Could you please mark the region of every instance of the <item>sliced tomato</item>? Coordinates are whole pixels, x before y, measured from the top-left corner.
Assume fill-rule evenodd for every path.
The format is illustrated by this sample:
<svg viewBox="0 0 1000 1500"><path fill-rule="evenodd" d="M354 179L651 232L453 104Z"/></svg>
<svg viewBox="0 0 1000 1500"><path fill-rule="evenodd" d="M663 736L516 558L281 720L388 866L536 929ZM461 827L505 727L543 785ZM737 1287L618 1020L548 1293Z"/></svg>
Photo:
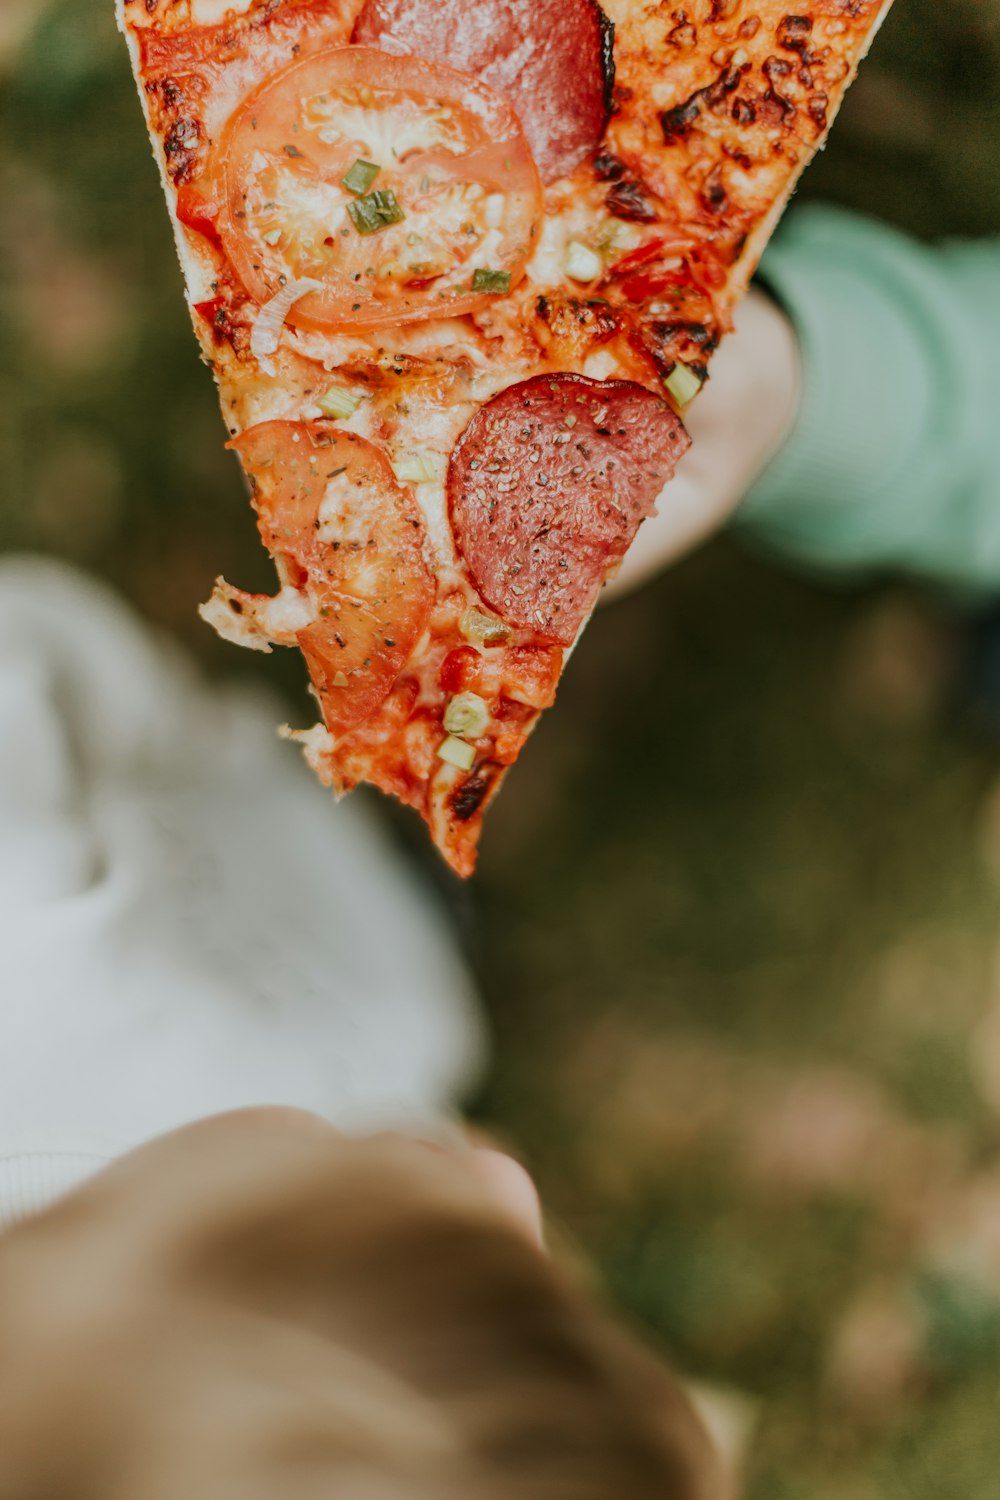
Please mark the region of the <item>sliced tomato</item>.
<svg viewBox="0 0 1000 1500"><path fill-rule="evenodd" d="M528 145L511 105L489 87L448 67L363 47L335 47L294 63L249 96L227 125L213 169L224 182L225 207L218 223L225 251L250 294L262 304L293 280L313 277L322 287L296 303L289 320L301 327L324 330L390 324L471 311L502 295L522 275L542 212L542 189Z"/></svg>
<svg viewBox="0 0 1000 1500"><path fill-rule="evenodd" d="M176 209L177 217L181 223L215 242L219 239L217 223L219 211L218 206L210 201L197 189L184 185L177 190Z"/></svg>
<svg viewBox="0 0 1000 1500"><path fill-rule="evenodd" d="M399 487L386 457L365 439L318 424L275 421L252 427L229 445L238 452L252 484L261 535L285 579L305 593L314 611L314 621L294 633L319 694L327 727L340 736L370 716L389 694L425 626L434 597L434 583L423 554L424 524L411 497Z"/></svg>

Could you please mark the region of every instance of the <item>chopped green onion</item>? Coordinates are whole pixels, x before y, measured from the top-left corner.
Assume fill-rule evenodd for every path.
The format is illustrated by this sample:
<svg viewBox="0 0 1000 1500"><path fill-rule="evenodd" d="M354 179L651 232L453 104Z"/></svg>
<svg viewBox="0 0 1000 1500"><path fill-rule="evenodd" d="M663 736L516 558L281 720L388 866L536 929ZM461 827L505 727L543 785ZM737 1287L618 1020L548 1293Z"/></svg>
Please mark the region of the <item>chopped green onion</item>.
<svg viewBox="0 0 1000 1500"><path fill-rule="evenodd" d="M510 291L511 279L511 272L478 268L473 273L472 290L476 292L483 292L495 294L505 294Z"/></svg>
<svg viewBox="0 0 1000 1500"><path fill-rule="evenodd" d="M568 277L579 282L592 282L601 276L603 269L603 263L599 255L587 246L578 241L571 241L568 246L565 264L565 271Z"/></svg>
<svg viewBox="0 0 1000 1500"><path fill-rule="evenodd" d="M282 234L281 229L275 229L262 236L263 242L270 246L275 246L280 241Z"/></svg>
<svg viewBox="0 0 1000 1500"><path fill-rule="evenodd" d="M404 455L394 460L392 466L396 478L402 482L424 483L436 480L441 477L441 465L437 456L430 453L414 453Z"/></svg>
<svg viewBox="0 0 1000 1500"><path fill-rule="evenodd" d="M344 672L338 670L333 679L333 685L338 688L345 688L349 686L349 679Z"/></svg>
<svg viewBox="0 0 1000 1500"><path fill-rule="evenodd" d="M488 616L473 607L463 613L459 626L460 632L465 639L471 642L479 642L486 645L501 644L510 638L511 631L502 621Z"/></svg>
<svg viewBox="0 0 1000 1500"><path fill-rule="evenodd" d="M700 391L704 382L702 378L687 366L678 362L669 376L665 379L665 387L680 407L686 407Z"/></svg>
<svg viewBox="0 0 1000 1500"><path fill-rule="evenodd" d="M319 410L327 417L338 419L350 417L362 403L363 398L339 386L332 386L318 401Z"/></svg>
<svg viewBox="0 0 1000 1500"><path fill-rule="evenodd" d="M358 158L341 180L342 185L350 192L358 196L366 194L381 171L380 166Z"/></svg>
<svg viewBox="0 0 1000 1500"><path fill-rule="evenodd" d="M379 190L355 200L347 205L349 214L354 225L359 234L366 235L374 233L390 225L404 220L405 215L391 189Z"/></svg>
<svg viewBox="0 0 1000 1500"><path fill-rule="evenodd" d="M449 736L438 749L437 754L438 758L464 771L470 771L475 763L476 753L474 746L455 736Z"/></svg>
<svg viewBox="0 0 1000 1500"><path fill-rule="evenodd" d="M487 704L478 694L466 692L457 695L450 700L444 715L444 727L451 735L474 740L483 734L489 722L490 715Z"/></svg>

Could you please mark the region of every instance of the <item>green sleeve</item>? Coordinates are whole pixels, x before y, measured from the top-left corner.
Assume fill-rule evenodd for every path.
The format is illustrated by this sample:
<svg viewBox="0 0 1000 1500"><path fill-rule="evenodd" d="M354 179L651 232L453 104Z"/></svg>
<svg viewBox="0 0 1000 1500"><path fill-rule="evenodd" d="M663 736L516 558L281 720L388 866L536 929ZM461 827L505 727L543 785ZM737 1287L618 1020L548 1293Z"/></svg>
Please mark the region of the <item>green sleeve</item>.
<svg viewBox="0 0 1000 1500"><path fill-rule="evenodd" d="M794 429L785 445L737 513L737 525L774 552L825 571L903 570L963 591L1000 591L1000 240L927 247L873 221L837 209L808 207L792 215L763 260L760 280L787 312L797 331L802 356L803 394Z"/></svg>

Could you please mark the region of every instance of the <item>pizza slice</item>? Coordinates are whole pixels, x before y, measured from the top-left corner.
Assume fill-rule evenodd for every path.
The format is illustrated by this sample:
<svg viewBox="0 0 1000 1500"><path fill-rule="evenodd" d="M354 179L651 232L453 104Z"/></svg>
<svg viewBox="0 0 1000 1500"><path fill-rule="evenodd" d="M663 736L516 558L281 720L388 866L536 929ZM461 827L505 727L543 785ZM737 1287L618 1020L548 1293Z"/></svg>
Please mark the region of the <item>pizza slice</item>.
<svg viewBox="0 0 1000 1500"><path fill-rule="evenodd" d="M194 322L281 586L273 597L249 594L220 580L202 614L227 639L258 650L298 645L307 662L322 722L296 735L316 773L339 792L367 780L420 811L445 858L463 876L472 870L484 811L555 692L562 668L600 593L689 445L680 414L693 398L799 173L817 149L891 0L813 0L798 13L767 0L492 0L117 0L174 224Z"/></svg>

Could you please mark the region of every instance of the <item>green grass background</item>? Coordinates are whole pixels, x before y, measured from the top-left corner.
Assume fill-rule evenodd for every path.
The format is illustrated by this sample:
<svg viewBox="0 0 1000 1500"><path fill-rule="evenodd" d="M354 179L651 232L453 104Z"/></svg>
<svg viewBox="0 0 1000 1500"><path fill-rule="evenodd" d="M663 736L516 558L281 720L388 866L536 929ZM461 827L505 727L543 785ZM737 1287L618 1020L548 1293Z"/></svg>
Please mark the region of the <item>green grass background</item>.
<svg viewBox="0 0 1000 1500"><path fill-rule="evenodd" d="M964 624L898 582L832 593L773 568L722 539L632 600L603 612L572 662L562 694L491 816L480 877L456 897L496 1031L496 1065L475 1110L514 1141L536 1172L564 1242L654 1342L715 1388L752 1433L745 1465L750 1500L993 1500L1000 1494L1000 805L996 739L963 709ZM217 672L255 674L304 701L296 661L245 657L217 643L193 615L217 571L248 587L269 583L235 466L225 454L211 380L196 359L163 209L110 0L6 0L0 48L0 547L55 552L110 579ZM995 0L900 0L803 193L863 208L922 236L1000 233L1000 4Z"/></svg>

